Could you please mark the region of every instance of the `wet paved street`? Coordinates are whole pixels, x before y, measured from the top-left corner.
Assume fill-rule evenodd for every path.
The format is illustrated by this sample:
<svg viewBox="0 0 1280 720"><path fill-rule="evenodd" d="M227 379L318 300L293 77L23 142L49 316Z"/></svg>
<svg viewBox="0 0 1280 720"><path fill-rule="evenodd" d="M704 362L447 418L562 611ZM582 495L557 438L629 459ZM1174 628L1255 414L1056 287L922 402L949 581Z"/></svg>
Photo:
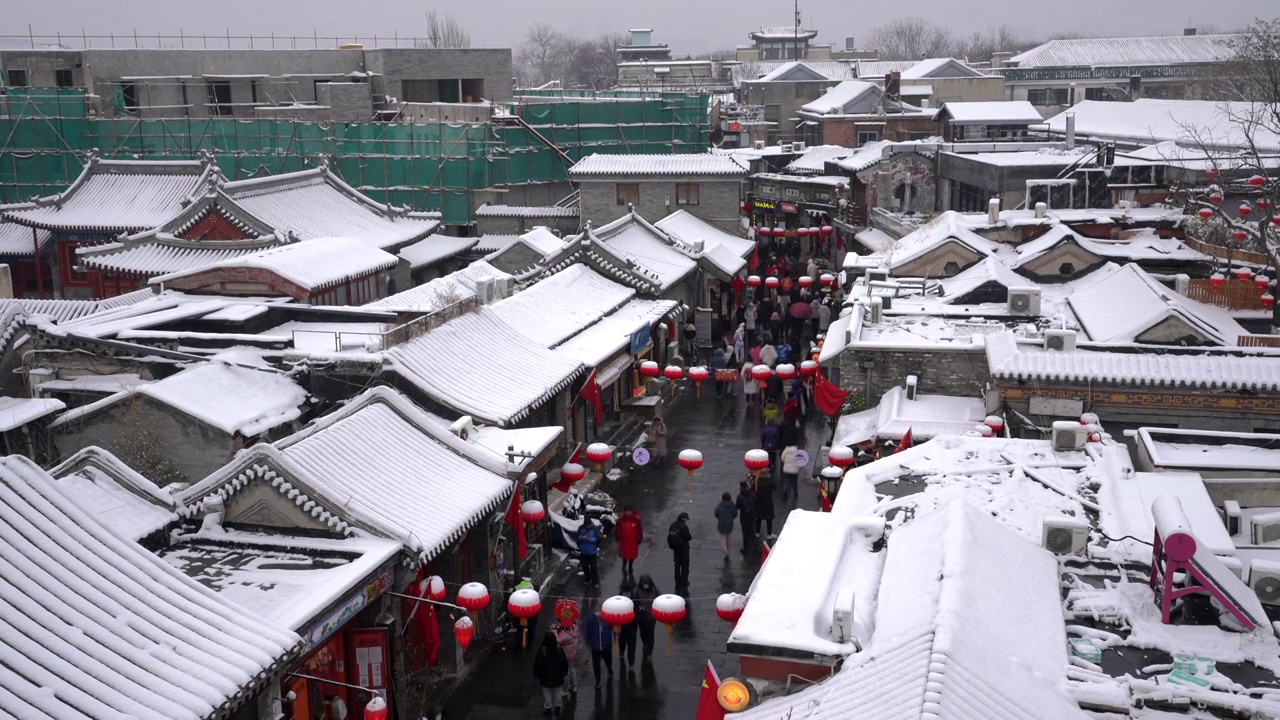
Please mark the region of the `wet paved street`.
<svg viewBox="0 0 1280 720"><path fill-rule="evenodd" d="M720 549L713 510L725 490L736 496L738 482L744 478L743 453L759 445L760 419L741 404L741 398L717 398L710 382L705 384L701 400L695 398L691 387L665 415L669 430L667 467L638 469L617 481L606 481L603 486L621 505L631 504L641 513L646 536L635 564L635 575L652 574L660 592L674 592L672 552L666 544L667 528L681 511L688 512L693 536L687 618L675 628L670 654L665 651L665 627L657 625L652 665L622 669L614 656L614 680L595 690L590 653L582 641L576 663L579 690L576 701L568 700L562 717L622 720L693 718L706 662L710 657L722 677L738 673L737 657L724 651L730 628L715 615L715 598L723 592L745 593L759 567L759 555L745 560L739 552L741 537L736 522L728 561ZM543 717L541 690L532 674L533 653L495 652L459 687L445 707L451 720L478 720ZM580 575L562 572L546 587L538 634L553 624L551 609L557 597L604 599L616 593L623 575L616 545L611 537L600 549L601 589L585 590ZM687 474L674 460L679 451L689 447L703 452L705 465L695 476L693 492L689 491ZM806 449L815 458L825 437L826 419L811 408ZM807 467L801 474L799 508L818 510L818 492ZM775 495L775 534L796 502L782 503L780 489Z"/></svg>

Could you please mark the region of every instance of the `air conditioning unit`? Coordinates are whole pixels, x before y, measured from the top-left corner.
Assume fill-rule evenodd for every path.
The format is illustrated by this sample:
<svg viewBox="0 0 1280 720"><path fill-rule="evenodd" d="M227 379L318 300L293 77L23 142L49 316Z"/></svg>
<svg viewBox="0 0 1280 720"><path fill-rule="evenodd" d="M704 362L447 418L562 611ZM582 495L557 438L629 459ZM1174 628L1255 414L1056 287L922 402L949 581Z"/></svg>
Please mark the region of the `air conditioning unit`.
<svg viewBox="0 0 1280 720"><path fill-rule="evenodd" d="M494 288L493 295L495 300L504 299L511 296L512 290L512 277L493 278Z"/></svg>
<svg viewBox="0 0 1280 720"><path fill-rule="evenodd" d="M475 281L475 295L479 304L488 304L494 301L496 292L496 282L494 278L486 278Z"/></svg>
<svg viewBox="0 0 1280 720"><path fill-rule="evenodd" d="M872 324L877 324L882 322L883 312L883 305L879 297L872 297L868 305L870 310L869 317L869 322Z"/></svg>
<svg viewBox="0 0 1280 720"><path fill-rule="evenodd" d="M1241 522L1242 516L1242 511L1238 502L1234 500L1226 500L1223 504L1223 516L1224 524L1230 536L1240 535L1242 526Z"/></svg>
<svg viewBox="0 0 1280 720"><path fill-rule="evenodd" d="M1075 421L1054 421L1051 430L1052 447L1057 451L1067 451L1083 449L1087 442L1087 428Z"/></svg>
<svg viewBox="0 0 1280 720"><path fill-rule="evenodd" d="M1041 311L1041 290L1037 287L1009 287L1007 305L1009 314L1021 316L1039 316Z"/></svg>
<svg viewBox="0 0 1280 720"><path fill-rule="evenodd" d="M700 254L705 251L705 240L701 239L696 239L692 241L692 247L694 252Z"/></svg>
<svg viewBox="0 0 1280 720"><path fill-rule="evenodd" d="M1044 333L1044 346L1045 350L1067 352L1076 350L1076 332L1071 330L1046 330Z"/></svg>
<svg viewBox="0 0 1280 720"><path fill-rule="evenodd" d="M467 440L475 433L475 429L472 417L465 415L461 417L450 426L451 433L463 440Z"/></svg>
<svg viewBox="0 0 1280 720"><path fill-rule="evenodd" d="M1250 543L1254 545L1263 545L1280 540L1280 510L1251 516L1248 521Z"/></svg>
<svg viewBox="0 0 1280 720"><path fill-rule="evenodd" d="M850 642L854 637L854 594L852 589L845 588L838 591L834 602L831 628L833 641L839 643Z"/></svg>
<svg viewBox="0 0 1280 720"><path fill-rule="evenodd" d="M801 141L796 141L791 143L791 151L794 153L800 153L805 151L806 147L805 142Z"/></svg>
<svg viewBox="0 0 1280 720"><path fill-rule="evenodd" d="M1055 554L1062 555L1075 555L1082 554L1087 546L1090 528L1089 524L1083 520L1065 517L1044 517L1042 525L1042 547Z"/></svg>
<svg viewBox="0 0 1280 720"><path fill-rule="evenodd" d="M756 150L761 150L765 149L765 142L757 140L753 142L752 147Z"/></svg>
<svg viewBox="0 0 1280 720"><path fill-rule="evenodd" d="M1280 606L1280 561L1254 560L1250 562L1249 577L1249 584L1261 602L1266 605Z"/></svg>

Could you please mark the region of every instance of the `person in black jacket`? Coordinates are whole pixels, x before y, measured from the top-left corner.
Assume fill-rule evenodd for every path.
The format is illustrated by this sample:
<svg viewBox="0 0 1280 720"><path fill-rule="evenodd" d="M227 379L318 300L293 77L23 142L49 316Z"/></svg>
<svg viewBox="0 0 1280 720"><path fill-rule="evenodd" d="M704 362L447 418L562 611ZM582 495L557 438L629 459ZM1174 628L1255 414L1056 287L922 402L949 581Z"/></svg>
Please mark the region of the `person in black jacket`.
<svg viewBox="0 0 1280 720"><path fill-rule="evenodd" d="M639 631L639 614L638 609L631 622L621 627L618 640L619 661L620 665L630 664L634 667L637 642L637 638ZM631 597L633 593L635 585L633 581L624 575L619 588L619 595Z"/></svg>
<svg viewBox="0 0 1280 720"><path fill-rule="evenodd" d="M687 586L689 574L691 534L686 522L690 517L688 513L682 512L669 528L668 539L668 545L672 549L674 558L674 579L677 586Z"/></svg>
<svg viewBox="0 0 1280 720"><path fill-rule="evenodd" d="M755 533L756 523L756 497L750 483L746 481L740 481L740 490L735 503L739 513L740 528L742 533L742 555L748 555L755 549L756 541Z"/></svg>
<svg viewBox="0 0 1280 720"><path fill-rule="evenodd" d="M654 600L660 593L650 575L642 574L631 595L634 603L636 616L639 626L639 632L643 650L643 662L650 663L654 645L656 621L652 613L652 605Z"/></svg>
<svg viewBox="0 0 1280 720"><path fill-rule="evenodd" d="M551 716L553 712L558 717L561 712L561 698L564 683L568 673L568 661L560 647L553 632L548 631L544 635L543 641L534 662L533 674L538 680L543 690L544 706L544 715Z"/></svg>

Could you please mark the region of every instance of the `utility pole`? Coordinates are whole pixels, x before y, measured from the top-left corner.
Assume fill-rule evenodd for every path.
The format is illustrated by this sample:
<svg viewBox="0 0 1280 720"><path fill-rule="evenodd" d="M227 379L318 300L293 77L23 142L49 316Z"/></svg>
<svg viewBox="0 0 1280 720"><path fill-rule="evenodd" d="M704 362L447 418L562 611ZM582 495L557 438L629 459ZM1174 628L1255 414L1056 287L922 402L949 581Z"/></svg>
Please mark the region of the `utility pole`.
<svg viewBox="0 0 1280 720"><path fill-rule="evenodd" d="M795 60L800 62L801 58L800 42L799 38L801 22L801 18L799 8L799 0L795 0L794 5L794 26L793 37Z"/></svg>

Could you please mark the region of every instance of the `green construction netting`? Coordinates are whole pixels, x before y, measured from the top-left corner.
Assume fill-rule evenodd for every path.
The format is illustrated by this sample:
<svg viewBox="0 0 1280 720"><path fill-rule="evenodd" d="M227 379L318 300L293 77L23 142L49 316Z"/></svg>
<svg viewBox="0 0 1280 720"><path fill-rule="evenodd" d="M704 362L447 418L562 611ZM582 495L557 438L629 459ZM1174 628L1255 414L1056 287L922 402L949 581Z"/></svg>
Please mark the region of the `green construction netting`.
<svg viewBox="0 0 1280 720"><path fill-rule="evenodd" d="M324 157L342 178L378 201L443 212L447 224L470 223L470 193L493 186L562 181L570 164L591 153L672 153L704 151L709 136L707 95L642 94L629 91L589 92L560 91L532 93L548 100L510 108L521 120L478 124L318 123L287 120L89 118L84 92L73 89L25 88L9 90L0 100L0 202L14 202L63 190L80 172L83 154L95 149L106 159L176 159L211 153L227 178L240 179L264 172L275 174L314 168Z"/></svg>

